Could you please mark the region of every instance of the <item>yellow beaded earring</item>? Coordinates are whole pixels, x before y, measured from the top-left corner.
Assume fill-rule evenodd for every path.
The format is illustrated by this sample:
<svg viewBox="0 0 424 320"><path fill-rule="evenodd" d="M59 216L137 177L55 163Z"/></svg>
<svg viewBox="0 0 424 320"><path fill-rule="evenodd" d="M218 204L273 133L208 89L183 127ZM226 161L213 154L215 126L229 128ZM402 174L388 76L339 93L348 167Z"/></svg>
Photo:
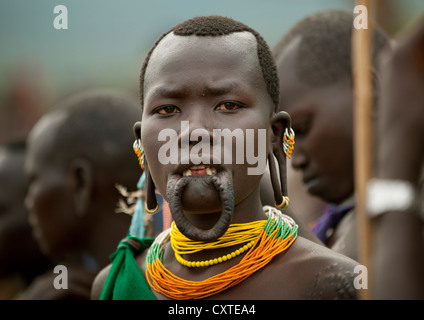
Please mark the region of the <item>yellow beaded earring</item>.
<svg viewBox="0 0 424 320"><path fill-rule="evenodd" d="M284 152L288 158L290 158L293 150L294 148L295 138L295 134L292 128L290 128L290 133L287 127L284 133L283 148Z"/></svg>
<svg viewBox="0 0 424 320"><path fill-rule="evenodd" d="M144 170L145 166L144 165L144 151L141 144L141 139L136 139L134 142L133 147L135 154L136 154L139 161L139 164L142 170Z"/></svg>

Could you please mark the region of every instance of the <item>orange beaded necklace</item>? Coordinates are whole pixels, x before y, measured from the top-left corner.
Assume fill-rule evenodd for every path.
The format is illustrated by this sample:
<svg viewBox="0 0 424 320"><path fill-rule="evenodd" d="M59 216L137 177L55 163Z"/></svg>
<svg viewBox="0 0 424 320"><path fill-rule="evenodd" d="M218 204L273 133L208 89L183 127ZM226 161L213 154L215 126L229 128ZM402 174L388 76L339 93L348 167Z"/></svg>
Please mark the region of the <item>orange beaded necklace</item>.
<svg viewBox="0 0 424 320"><path fill-rule="evenodd" d="M202 281L191 281L183 279L175 275L166 268L162 262L165 246L171 238L169 229L160 234L155 240L150 248L146 258L146 278L151 288L160 293L172 299L182 300L183 299L203 299L223 291L238 284L269 263L273 257L289 248L297 237L298 226L291 218L283 214L276 208L265 206L264 210L268 217L261 232L254 243L240 262L231 268L221 273Z"/></svg>

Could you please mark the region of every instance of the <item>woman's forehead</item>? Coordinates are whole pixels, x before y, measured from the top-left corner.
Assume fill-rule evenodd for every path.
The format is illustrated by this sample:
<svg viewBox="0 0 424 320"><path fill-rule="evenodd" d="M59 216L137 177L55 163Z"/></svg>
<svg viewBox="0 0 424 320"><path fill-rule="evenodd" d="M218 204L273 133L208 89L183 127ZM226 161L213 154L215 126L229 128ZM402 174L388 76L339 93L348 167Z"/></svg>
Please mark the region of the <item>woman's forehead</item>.
<svg viewBox="0 0 424 320"><path fill-rule="evenodd" d="M251 32L245 31L240 32L235 32L227 35L213 36L183 35L177 35L172 32L168 34L161 40L152 53L151 60L156 55L160 55L164 53L176 53L180 50L184 50L187 46L191 48L197 47L200 48L211 49L216 46L220 46L224 47L228 50L235 51L249 52L250 51L256 53L257 51L257 42L255 37Z"/></svg>
<svg viewBox="0 0 424 320"><path fill-rule="evenodd" d="M238 74L247 82L253 81L256 87L258 87L258 81L264 82L262 72L257 53L257 44L255 36L248 32L239 32L221 36L181 36L171 33L164 37L152 53L144 77L144 90L155 87L158 82L163 82L167 77L171 82L182 81L184 76L187 81L189 74L195 78L196 74L193 70L198 70L200 77L208 75L211 79ZM197 79L190 79L194 81Z"/></svg>

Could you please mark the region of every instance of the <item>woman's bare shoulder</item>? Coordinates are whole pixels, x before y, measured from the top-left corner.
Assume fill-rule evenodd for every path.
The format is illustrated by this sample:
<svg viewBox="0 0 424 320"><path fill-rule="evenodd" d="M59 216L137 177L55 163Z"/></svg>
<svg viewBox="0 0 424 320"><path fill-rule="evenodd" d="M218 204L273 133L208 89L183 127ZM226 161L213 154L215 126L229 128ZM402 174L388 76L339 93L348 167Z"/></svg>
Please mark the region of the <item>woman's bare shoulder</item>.
<svg viewBox="0 0 424 320"><path fill-rule="evenodd" d="M356 299L357 293L354 280L357 275L354 270L360 264L352 259L328 248L301 237L299 237L295 242L292 248L282 260L281 263L287 264L289 270L296 271L303 279L299 282L303 284L302 288L303 292L298 292L304 299Z"/></svg>

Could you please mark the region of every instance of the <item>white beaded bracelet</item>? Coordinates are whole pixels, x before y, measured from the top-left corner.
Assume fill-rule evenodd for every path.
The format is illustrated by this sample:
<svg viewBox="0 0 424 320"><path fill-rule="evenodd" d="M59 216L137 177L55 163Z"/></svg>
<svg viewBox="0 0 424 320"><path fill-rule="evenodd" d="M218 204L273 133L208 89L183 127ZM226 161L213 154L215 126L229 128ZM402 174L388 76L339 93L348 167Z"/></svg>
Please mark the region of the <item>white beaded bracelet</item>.
<svg viewBox="0 0 424 320"><path fill-rule="evenodd" d="M368 213L371 217L374 217L389 211L405 211L412 208L416 202L416 190L412 183L402 180L398 180L378 179L374 178L369 180L367 187L367 194L366 205Z"/></svg>

